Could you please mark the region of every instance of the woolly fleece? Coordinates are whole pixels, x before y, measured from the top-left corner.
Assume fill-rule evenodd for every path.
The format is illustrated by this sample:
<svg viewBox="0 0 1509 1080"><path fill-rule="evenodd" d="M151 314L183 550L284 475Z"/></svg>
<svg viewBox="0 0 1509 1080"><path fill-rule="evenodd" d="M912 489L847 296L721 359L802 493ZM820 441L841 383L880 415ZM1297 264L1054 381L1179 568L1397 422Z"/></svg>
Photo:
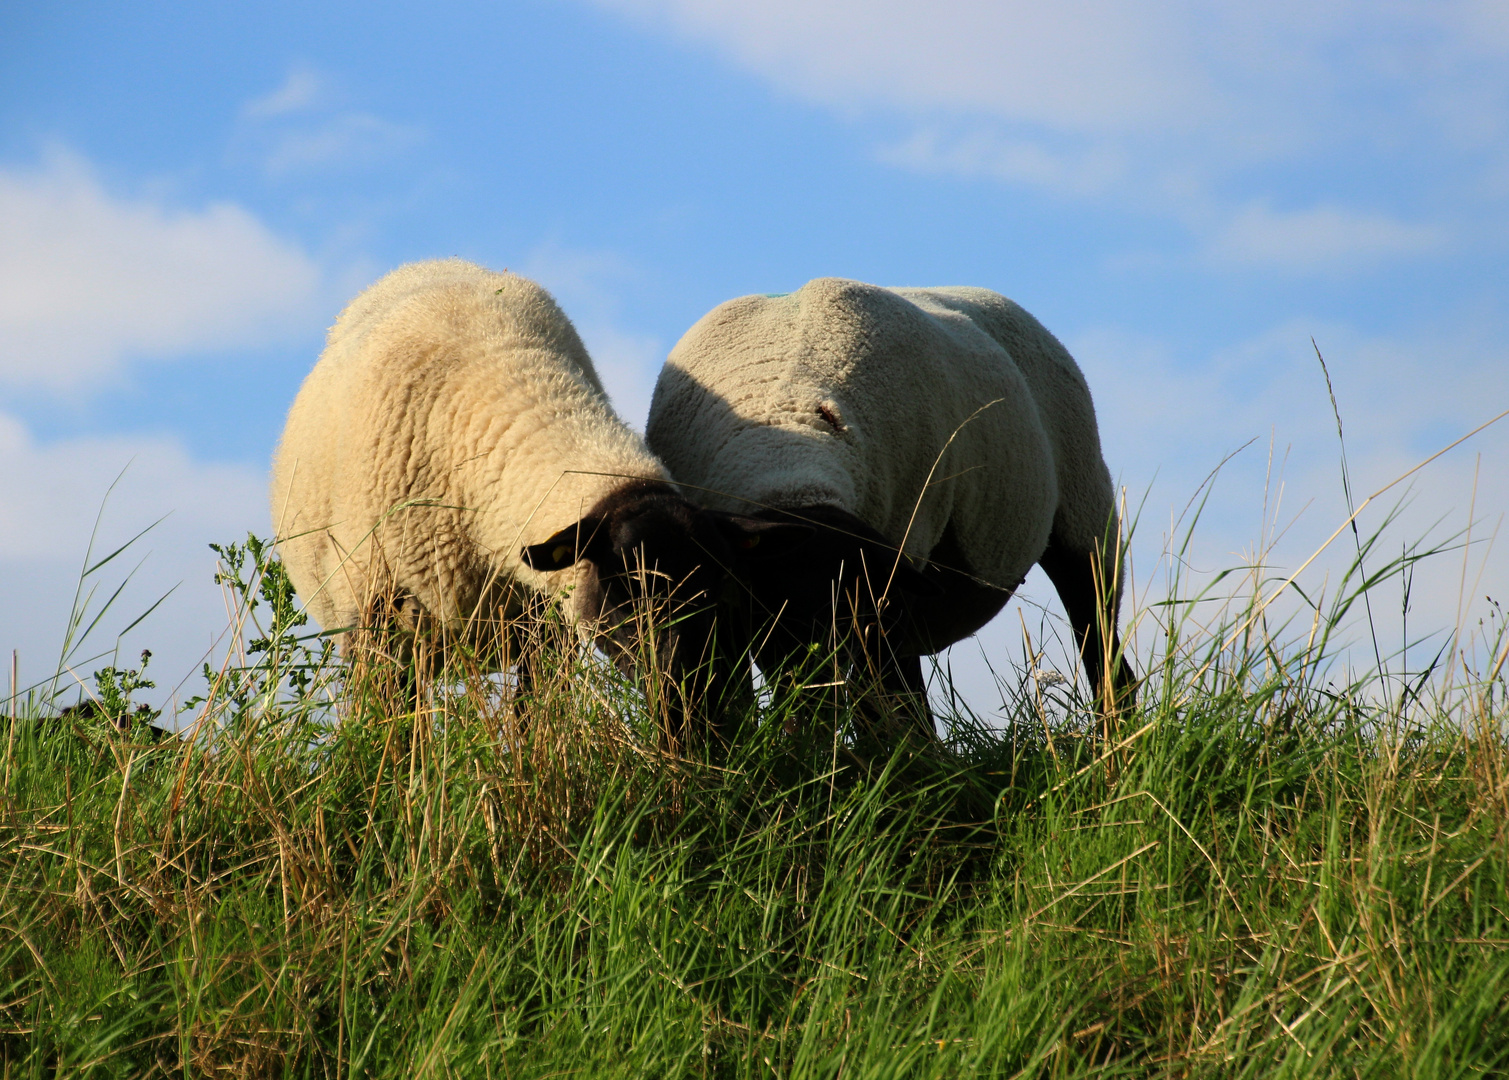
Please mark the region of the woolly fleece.
<svg viewBox="0 0 1509 1080"><path fill-rule="evenodd" d="M1071 551L1093 552L1115 512L1113 488L1101 451L1091 394L1076 363L1057 339L1025 310L999 294L980 288L892 289L826 277L785 296L749 296L726 302L699 320L674 348L654 390L646 441L689 493L709 507L750 512L762 507L832 506L856 515L916 560L927 560L949 530L971 572L1008 597L1053 540Z"/></svg>
<svg viewBox="0 0 1509 1080"><path fill-rule="evenodd" d="M572 325L545 289L522 277L454 259L406 264L355 297L330 330L325 351L295 398L274 463L270 500L282 558L311 615L326 629L355 625L378 588L394 588L455 631L481 604L515 617L530 593L553 592L575 581L573 570L542 574L521 563L521 547L546 540L632 477L668 481L667 471L611 409L586 351Z"/></svg>

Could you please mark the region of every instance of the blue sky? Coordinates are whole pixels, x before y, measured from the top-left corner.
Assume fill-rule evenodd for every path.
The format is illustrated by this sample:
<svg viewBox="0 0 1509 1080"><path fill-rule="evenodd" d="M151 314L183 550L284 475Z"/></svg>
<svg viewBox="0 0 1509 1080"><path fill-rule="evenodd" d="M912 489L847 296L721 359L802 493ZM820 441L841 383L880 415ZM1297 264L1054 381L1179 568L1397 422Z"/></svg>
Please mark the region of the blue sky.
<svg viewBox="0 0 1509 1080"><path fill-rule="evenodd" d="M1509 13L1502 0L1366 3L1011 2L532 0L496 5L9 5L0 9L0 648L20 650L23 683L50 670L88 535L110 479L130 463L100 526L104 549L169 511L101 644L175 581L184 583L122 646L154 648L165 687L187 672L226 622L205 543L267 528L265 471L284 413L337 311L362 286L404 260L454 254L537 277L576 319L624 416L639 427L664 353L696 318L722 300L834 274L894 285L983 284L1019 300L1070 345L1092 382L1111 469L1145 511L1133 549L1139 591L1154 597L1167 525L1225 454L1256 438L1223 472L1194 550L1199 571L1237 564L1264 536L1264 505L1285 530L1271 561L1293 569L1344 519L1334 422L1310 338L1326 353L1344 420L1355 489L1365 495L1509 404ZM1475 539L1490 537L1509 501L1509 420L1421 472L1390 544L1463 529L1475 505ZM1509 561L1482 542L1419 571L1411 627L1449 627L1509 590ZM1052 592L1037 575L982 641L997 664ZM956 649L955 666L977 708L993 707L977 645ZM1342 563L1327 552L1307 572L1316 584Z"/></svg>

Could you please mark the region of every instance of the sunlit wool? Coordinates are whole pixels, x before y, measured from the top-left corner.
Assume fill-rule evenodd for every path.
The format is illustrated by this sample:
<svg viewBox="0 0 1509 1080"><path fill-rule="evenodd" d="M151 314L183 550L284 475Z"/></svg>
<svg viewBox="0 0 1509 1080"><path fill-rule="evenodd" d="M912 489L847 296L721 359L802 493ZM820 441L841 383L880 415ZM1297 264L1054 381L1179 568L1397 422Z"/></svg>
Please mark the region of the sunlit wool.
<svg viewBox="0 0 1509 1080"><path fill-rule="evenodd" d="M708 506L744 510L831 507L851 514L923 566L937 555L972 579L954 600L917 607L923 626L910 651L933 652L973 632L993 615L1051 547L1084 593L1090 556L1115 530L1114 490L1102 455L1091 394L1077 365L1062 344L1021 306L981 288L890 289L829 277L812 281L793 294L732 299L703 317L674 348L658 381L648 422L647 441L674 476Z"/></svg>
<svg viewBox="0 0 1509 1080"><path fill-rule="evenodd" d="M531 594L556 591L573 583L583 566L545 573L524 564L520 548L543 541L572 524L631 477L664 482L668 472L613 411L575 328L546 291L527 279L454 259L410 264L389 274L352 301L329 332L326 348L292 406L274 464L270 499L281 555L308 609L325 629L356 625L375 592L385 588L455 631L480 609L506 617L517 615Z"/></svg>

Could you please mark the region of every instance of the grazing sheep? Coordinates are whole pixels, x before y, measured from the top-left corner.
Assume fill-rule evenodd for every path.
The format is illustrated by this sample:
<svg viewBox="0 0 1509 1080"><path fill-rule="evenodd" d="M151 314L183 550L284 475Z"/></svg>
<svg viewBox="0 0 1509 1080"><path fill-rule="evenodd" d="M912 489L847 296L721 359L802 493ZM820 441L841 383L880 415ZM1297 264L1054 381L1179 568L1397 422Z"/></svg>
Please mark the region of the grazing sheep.
<svg viewBox="0 0 1509 1080"><path fill-rule="evenodd" d="M1066 606L1095 693L1104 693L1108 659L1116 654L1120 575L1116 508L1088 388L1071 355L1033 316L995 292L978 288L888 289L841 279L816 279L793 294L732 299L703 317L674 348L658 380L647 426L647 444L704 506L817 525L817 537L783 556L752 568L751 590L775 625L756 655L763 669L788 664L838 627L862 643L850 657L891 693L908 696L919 721L928 717L921 659L977 631L999 611L1035 562L1043 566ZM1112 682L1122 701L1129 701L1135 674L1121 659Z"/></svg>
<svg viewBox="0 0 1509 1080"><path fill-rule="evenodd" d="M771 532L771 523L703 510L679 494L661 463L613 412L578 334L547 292L527 279L454 259L404 265L362 293L342 312L290 411L274 464L270 501L283 561L309 612L326 628L428 631L432 641L466 640L499 663L519 659L520 625L541 600L570 589L565 612L623 666L651 650L675 685L687 685L694 698L736 686L737 641L713 655L713 606L740 551ZM655 649L643 650L634 625L658 604ZM671 722L677 729L685 715L673 700Z"/></svg>

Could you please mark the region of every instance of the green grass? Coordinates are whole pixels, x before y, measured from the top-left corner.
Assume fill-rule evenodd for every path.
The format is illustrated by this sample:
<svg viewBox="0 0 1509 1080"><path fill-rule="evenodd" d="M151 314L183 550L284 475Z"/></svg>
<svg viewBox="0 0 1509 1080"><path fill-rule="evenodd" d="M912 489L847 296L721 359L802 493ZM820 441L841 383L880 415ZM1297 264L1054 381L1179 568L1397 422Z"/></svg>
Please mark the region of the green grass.
<svg viewBox="0 0 1509 1080"><path fill-rule="evenodd" d="M1139 704L1104 728L1075 697L1022 694L1005 729L987 730L957 717L947 749L861 760L796 701L769 700L715 760L659 754L639 698L609 670L573 661L515 709L495 684L474 675L424 689L416 716L378 660L348 670L302 643L278 572L260 581L244 552L226 568L265 623L248 661L213 673L211 697L185 714L194 736L157 745L100 717L22 718L6 723L0 817L0 1060L3 1076L786 1077L1128 1076L1457 1077L1509 1072L1509 785L1502 635L1485 643L1488 671L1429 681L1402 705L1394 682L1337 686L1312 634L1287 647L1265 632L1236 633L1252 606L1201 633L1170 613Z"/></svg>

